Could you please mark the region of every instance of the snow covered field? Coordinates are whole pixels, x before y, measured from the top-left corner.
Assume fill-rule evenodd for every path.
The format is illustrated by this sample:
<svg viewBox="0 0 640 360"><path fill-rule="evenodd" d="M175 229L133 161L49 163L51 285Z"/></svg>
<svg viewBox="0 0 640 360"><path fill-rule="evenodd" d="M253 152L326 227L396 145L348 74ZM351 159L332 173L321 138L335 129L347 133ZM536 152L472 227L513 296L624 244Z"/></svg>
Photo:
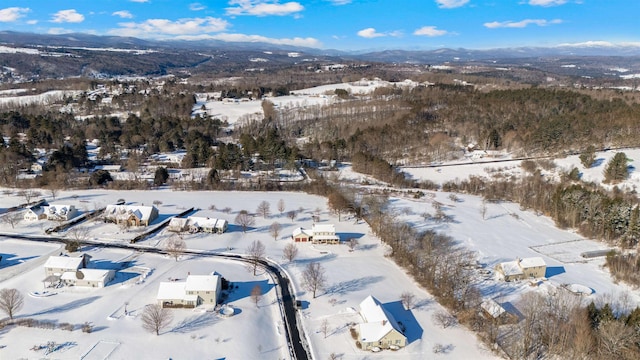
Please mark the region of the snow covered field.
<svg viewBox="0 0 640 360"><path fill-rule="evenodd" d="M520 166L521 160L510 160L510 155L506 154L501 158L485 158L472 160L468 159L447 163L442 165L460 165L458 166L408 167L401 169L412 178L430 180L437 184L441 184L458 179L463 180L472 175L490 179L495 176L506 178L513 176L520 177L524 172ZM556 164L556 169L550 172L543 170L542 174L546 176L557 177L560 171L568 171L575 166L581 174L581 180L601 184L604 178L603 173L608 162L614 157L617 152L624 152L629 160L628 164L629 178L617 185L620 189L632 190L640 186L640 148L632 148L628 149L610 150L596 153L596 160L594 165L586 169L581 163L578 155L572 155L552 161ZM504 160L497 162L489 162L495 160ZM606 187L611 185L602 184Z"/></svg>
<svg viewBox="0 0 640 360"><path fill-rule="evenodd" d="M477 340L472 332L460 327L443 329L432 322L432 314L441 308L428 293L421 289L395 264L384 256L385 248L364 223L355 224L351 221L338 222L336 217L327 212L325 198L299 193L226 192L120 191L116 192L94 190L61 193L57 201L70 203L82 200L106 204L123 197L128 202L149 204L156 199L161 199L160 214L177 214L181 208L194 206L203 209L195 215L221 218L231 221L229 231L223 235L205 234L184 235L188 248L216 250L221 252L242 253L253 240L261 240L266 246L267 257L281 264L293 278L297 299L303 301L302 315L306 334L310 340L315 359L326 359L330 353L341 354L343 359L379 358L423 359L437 343L450 346L451 358L495 358ZM153 269L144 283L136 285L129 273L103 289L62 288L57 295L41 298L26 296L25 306L18 316L80 324L90 320L97 330L88 335L77 329L72 332L15 327L0 334L0 357L5 358L45 356L28 349L52 341L73 343L54 355L59 358L79 358L93 348L97 352L88 358L102 358L111 351L110 358L121 358L144 351L149 354L148 358L195 358L202 357L254 359L272 359L289 358L283 346L284 337L281 333L279 308L274 303L274 291L265 275L254 277L240 265L208 259L183 257L178 261L157 255L143 255L120 250L88 248L93 261L104 267L116 266L126 261L137 267ZM241 310L240 314L228 319L221 319L210 313L200 313L189 310L175 310L176 317L171 328L159 338L144 331L138 318L134 316L124 316L124 303L129 301L129 310L139 314L143 305L154 302L159 282L171 277L183 278L188 274L208 273L216 271L232 282L241 284L240 295L232 295L230 303ZM374 354L356 349L346 324L361 321L356 308L367 295L374 295L406 326L410 344L403 350ZM289 236L295 227L312 227L311 217L316 208L321 208L321 223L333 223L340 238L358 238L360 245L351 253L346 245L322 245L298 244L300 255L289 265L282 257L282 248L291 241ZM0 282L0 288L17 288L25 294L35 291L43 291L44 272L40 263L33 262L33 266L18 276ZM300 280L305 264L318 260L326 270L328 287L315 299L302 288ZM253 213L263 199L271 204L271 215L266 219L256 217L256 224L245 233L232 223L238 211L244 209ZM117 239L118 228L113 224L87 225L91 230L91 237ZM57 249L34 243L25 246L25 253L16 253L15 257L39 256L39 260ZM247 293L256 282L268 290L258 309L251 302ZM405 311L399 303L399 296L405 290L416 294L418 306L411 311ZM162 247L173 234L164 230L139 245ZM282 224L282 232L275 241L269 233L269 227L275 220ZM21 199L15 196L1 196L0 207L18 204ZM329 321L330 331L326 339L318 329L325 318ZM33 234L41 234L39 225L20 222L21 232L31 225ZM286 210L302 210L293 223L286 215ZM281 198L286 204L285 214L280 214L276 207ZM10 232L10 227L2 223L0 230ZM0 268L0 275L13 267ZM0 239L1 249L8 240ZM226 207L232 210L228 213L221 211ZM208 209L213 204L217 210Z"/></svg>

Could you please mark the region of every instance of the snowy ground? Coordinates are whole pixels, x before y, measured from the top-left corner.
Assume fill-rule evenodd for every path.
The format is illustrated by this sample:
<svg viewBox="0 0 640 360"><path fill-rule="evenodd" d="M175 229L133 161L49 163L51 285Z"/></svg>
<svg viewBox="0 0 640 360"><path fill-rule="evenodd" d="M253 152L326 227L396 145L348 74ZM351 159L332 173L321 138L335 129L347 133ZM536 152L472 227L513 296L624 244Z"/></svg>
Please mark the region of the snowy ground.
<svg viewBox="0 0 640 360"><path fill-rule="evenodd" d="M512 176L521 176L524 172L520 166L521 160L509 160L509 155L499 158L485 158L472 160L466 158L462 160L443 164L444 165L461 165L459 166L409 167L401 169L412 178L430 180L438 184L442 184L448 181L467 179L471 175L483 177L490 179L497 176L508 178ZM552 159L557 168L553 171L542 170L543 175L556 178L560 171L568 171L575 167L580 171L582 181L602 184L603 178L603 173L608 163L617 152L624 152L629 160L628 164L629 174L628 179L617 185L620 189L632 190L640 186L640 148L610 150L596 153L596 160L593 166L586 168L580 162L579 155L572 155L558 159ZM494 160L505 160L498 162L488 162Z"/></svg>
<svg viewBox="0 0 640 360"><path fill-rule="evenodd" d="M311 342L314 358L325 359L331 353L342 354L342 359L424 359L436 343L451 345L450 358L494 358L478 341L473 333L461 327L443 329L432 322L432 314L441 308L430 295L419 287L398 267L384 256L385 248L364 223L355 224L352 220L338 222L336 217L327 212L325 198L298 193L226 192L116 191L88 191L66 192L59 195L61 203L84 200L106 204L123 197L128 202L149 204L158 198L164 202L159 206L161 214L176 214L181 208L194 206L203 209L195 215L222 218L231 221L229 231L221 235L206 234L185 235L188 248L243 253L252 240L260 240L266 245L268 258L280 263L293 278L297 299L303 301L302 315L306 334ZM25 307L18 316L80 324L90 320L96 327L95 333L87 334L77 331L12 328L0 334L0 357L12 358L39 356L29 348L51 341L73 343L56 354L61 358L78 358L94 347L96 354L86 358L102 358L112 350L110 359L146 351L150 358L177 358L220 357L250 359L270 359L289 358L283 347L284 338L281 334L279 308L273 304L274 292L269 279L262 275L255 278L239 265L204 259L181 258L178 262L161 256L144 255L118 250L87 248L93 262L103 267L116 266L126 261L136 266L104 289L63 289L56 295L44 298L25 297ZM217 271L232 282L240 283L243 295L230 302L243 311L231 319L221 319L209 313L177 310L173 328L158 337L143 331L139 319L134 316L124 317L123 303L129 301L129 309L138 314L143 305L154 302L159 282L171 277L184 278L187 273L207 273ZM404 350L374 354L357 350L345 324L362 322L356 312L359 303L368 295L374 295L406 326L410 343ZM321 223L334 223L341 238L358 238L360 245L351 253L345 245L321 245L299 244L300 253L296 261L288 265L282 258L282 249L290 240L291 231L298 226L311 228L312 216L317 207L321 210ZM315 299L301 287L300 275L305 265L312 261L319 261L326 270L329 286ZM30 269L0 283L1 288L16 287L24 293L43 290L44 273L41 264L33 260ZM245 233L232 223L238 211L244 209L253 213L262 200L270 202L272 215L265 219L256 216L256 224ZM24 246L23 252L9 250L13 257L41 259L58 250L37 243ZM258 309L250 302L247 294L255 281L269 291ZM398 297L405 291L416 293L418 305L412 312L403 310ZM91 237L117 238L115 225L101 224L91 230ZM162 247L172 233L164 230L139 245ZM132 279L143 268L153 269L144 284L136 285ZM282 232L275 241L269 233L269 227L275 220L282 224ZM3 196L0 200L1 207L18 204L20 199L14 196ZM331 330L326 339L318 330L323 319L328 319ZM41 234L39 225L20 222L22 232L33 226L33 232ZM286 216L286 210L303 210L293 222ZM283 215L277 209L277 203L281 198L287 207ZM0 231L11 232L9 225L1 224ZM1 249L8 240L0 239ZM178 326L183 321L192 325ZM12 265L0 271L10 271ZM216 211L208 209L215 204Z"/></svg>
<svg viewBox="0 0 640 360"><path fill-rule="evenodd" d="M370 94L378 87L412 87L420 85L413 81L407 80L400 82L390 82L377 79L364 79L356 82L329 84L311 88L292 91L287 96L271 97L264 99L273 103L277 110L289 110L297 108L305 108L311 106L321 106L328 105L335 101L335 89L343 89L354 95L363 95ZM196 94L197 101L192 110L192 117L204 115L226 121L231 125L253 120L262 120L264 116L262 105L262 100L251 100L245 99L241 100L225 99L221 101L211 99L207 100L207 94ZM214 96L213 92L209 95Z"/></svg>

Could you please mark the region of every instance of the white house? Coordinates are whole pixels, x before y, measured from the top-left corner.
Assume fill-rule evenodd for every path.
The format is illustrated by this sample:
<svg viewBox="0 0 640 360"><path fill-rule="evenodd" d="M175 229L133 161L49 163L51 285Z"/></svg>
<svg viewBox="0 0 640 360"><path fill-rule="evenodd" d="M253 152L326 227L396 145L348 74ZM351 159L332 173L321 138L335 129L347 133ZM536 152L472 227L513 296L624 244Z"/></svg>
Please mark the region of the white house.
<svg viewBox="0 0 640 360"><path fill-rule="evenodd" d="M360 303L360 313L364 322L358 325L357 331L358 333L358 341L363 350L370 350L376 347L381 349L388 348L398 348L406 346L407 339L399 325L391 314L382 307L380 302L372 296L369 296Z"/></svg>
<svg viewBox="0 0 640 360"><path fill-rule="evenodd" d="M48 205L43 205L42 208L44 214L48 220L61 221L66 221L71 219L77 216L79 212L74 205L60 204L52 204Z"/></svg>
<svg viewBox="0 0 640 360"><path fill-rule="evenodd" d="M334 244L338 244L340 240L336 233L334 224L320 224L314 223L311 230L313 234L312 241L313 243Z"/></svg>
<svg viewBox="0 0 640 360"><path fill-rule="evenodd" d="M529 258L520 258L513 261L505 262L499 264L495 266L496 274L505 281L520 280L528 278L540 278L545 277L546 269L546 262L540 257L533 257Z"/></svg>
<svg viewBox="0 0 640 360"><path fill-rule="evenodd" d="M221 289L221 277L218 275L188 275L186 282L160 282L157 298L159 305L163 307L180 307L193 308L202 305L216 306L219 298Z"/></svg>
<svg viewBox="0 0 640 360"><path fill-rule="evenodd" d="M206 217L193 217L192 216L185 218L172 218L168 225L168 231L180 232L187 231L191 233L202 232L222 234L228 230L228 223L226 220Z"/></svg>
<svg viewBox="0 0 640 360"><path fill-rule="evenodd" d="M46 215L44 213L42 206L38 205L39 206L33 206L28 208L25 213L23 217L25 221L35 221L43 219L46 219Z"/></svg>
<svg viewBox="0 0 640 360"><path fill-rule="evenodd" d="M60 279L63 284L69 286L78 286L104 288L115 276L115 270L95 269L88 269L84 268L76 271L69 271L62 274Z"/></svg>
<svg viewBox="0 0 640 360"><path fill-rule="evenodd" d="M296 242L305 242L310 241L317 244L337 244L340 242L340 238L336 235L335 226L332 224L318 224L314 223L311 229L296 228L292 233L292 239Z"/></svg>
<svg viewBox="0 0 640 360"><path fill-rule="evenodd" d="M45 273L48 277L50 275L60 276L66 272L74 272L74 273L78 270L87 266L89 261L90 256L84 254L78 257L62 256L50 256L45 263L44 266Z"/></svg>
<svg viewBox="0 0 640 360"><path fill-rule="evenodd" d="M156 219L159 215L158 209L154 206L148 206L140 205L142 206L130 205L118 205L112 204L105 207L104 216L105 221L112 222L118 224L126 223L130 226L147 226Z"/></svg>

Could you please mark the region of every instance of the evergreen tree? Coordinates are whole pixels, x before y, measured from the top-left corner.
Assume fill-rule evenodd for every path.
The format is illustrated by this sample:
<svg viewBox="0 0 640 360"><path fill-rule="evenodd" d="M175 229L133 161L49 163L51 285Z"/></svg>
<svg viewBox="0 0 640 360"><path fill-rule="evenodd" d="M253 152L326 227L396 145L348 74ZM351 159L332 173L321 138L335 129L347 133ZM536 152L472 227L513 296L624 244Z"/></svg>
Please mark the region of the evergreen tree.
<svg viewBox="0 0 640 360"><path fill-rule="evenodd" d="M625 153L621 152L615 154L613 158L608 162L607 166L604 171L605 182L610 183L616 183L622 181L628 177L627 157Z"/></svg>
<svg viewBox="0 0 640 360"><path fill-rule="evenodd" d="M155 172L154 179L154 185L158 186L163 185L167 181L169 177L168 170L164 167L158 167Z"/></svg>
<svg viewBox="0 0 640 360"><path fill-rule="evenodd" d="M594 164L596 157L595 150L595 146L591 145L589 145L585 151L580 154L579 158L582 164L585 168L589 168Z"/></svg>

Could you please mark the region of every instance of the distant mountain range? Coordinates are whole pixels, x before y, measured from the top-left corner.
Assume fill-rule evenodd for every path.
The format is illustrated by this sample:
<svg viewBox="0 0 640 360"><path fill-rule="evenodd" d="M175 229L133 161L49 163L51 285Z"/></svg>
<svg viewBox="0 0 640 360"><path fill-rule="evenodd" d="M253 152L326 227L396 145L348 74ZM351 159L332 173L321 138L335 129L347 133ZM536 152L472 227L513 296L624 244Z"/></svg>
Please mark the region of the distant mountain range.
<svg viewBox="0 0 640 360"><path fill-rule="evenodd" d="M162 74L173 68L192 68L216 59L216 65L229 71L256 66L265 67L298 63L302 61L327 62L342 62L349 61L435 65L448 64L481 63L487 66L523 65L540 62L548 65L551 61L561 66L570 66L576 59L587 58L591 68L598 62L603 69L624 67L626 71L640 71L640 46L619 46L598 42L552 47L527 47L480 50L443 48L434 50L393 50L354 52L275 45L264 43L244 43L209 40L203 41L170 41L148 40L130 37L100 36L79 33L56 35L0 31L0 64L6 68L15 69L26 76L49 77L53 76L82 75L93 73L136 75ZM27 69L29 62L24 61L26 56L40 56L37 68ZM124 50L147 50L145 52L123 51Z"/></svg>

